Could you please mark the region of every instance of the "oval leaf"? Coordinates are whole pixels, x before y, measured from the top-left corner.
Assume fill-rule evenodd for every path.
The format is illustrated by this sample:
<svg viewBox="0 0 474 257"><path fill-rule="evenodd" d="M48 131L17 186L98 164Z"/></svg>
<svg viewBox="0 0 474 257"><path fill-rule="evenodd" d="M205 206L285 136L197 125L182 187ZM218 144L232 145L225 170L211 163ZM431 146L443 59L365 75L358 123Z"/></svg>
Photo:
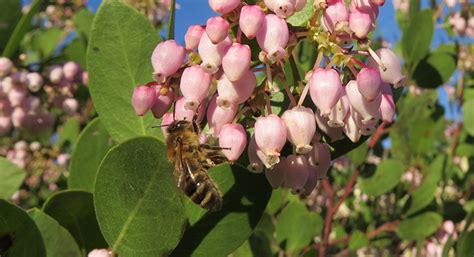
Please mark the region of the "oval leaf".
<svg viewBox="0 0 474 257"><path fill-rule="evenodd" d="M16 192L22 183L26 176L26 172L21 169L12 163L8 160L0 156L0 199L10 199L12 195Z"/></svg>
<svg viewBox="0 0 474 257"><path fill-rule="evenodd" d="M415 69L413 74L413 78L418 86L425 88L435 88L449 81L451 77L457 66L456 53L453 45L452 47L452 51L449 51L449 46L440 46L440 47L434 51L430 53L419 62Z"/></svg>
<svg viewBox="0 0 474 257"><path fill-rule="evenodd" d="M112 139L105 128L98 118L89 123L89 124L80 134L76 145L72 154L70 168L69 167L70 175L68 178L68 185L70 189L81 189L86 191L93 192L95 179L99 165L103 158L114 144Z"/></svg>
<svg viewBox="0 0 474 257"><path fill-rule="evenodd" d="M433 22L433 15L432 10L428 9L427 10L421 11L416 14L410 22L407 28L404 30L401 43L402 43L404 59L412 66L410 67L414 67L429 51L434 29Z"/></svg>
<svg viewBox="0 0 474 257"><path fill-rule="evenodd" d="M70 233L56 221L43 212L38 209L33 209L28 212L30 217L33 219L41 233L43 239L45 244L46 252L48 257L81 257L82 253L74 239Z"/></svg>
<svg viewBox="0 0 474 257"><path fill-rule="evenodd" d="M113 251L124 257L144 257L167 256L179 242L186 223L185 212L172 175L173 166L166 158L166 149L163 143L153 138L146 137L129 140L111 149L100 166L95 185L95 205L100 226L106 239Z"/></svg>
<svg viewBox="0 0 474 257"><path fill-rule="evenodd" d="M186 205L189 216L194 217L195 221L186 231L181 241L171 256L181 257L182 256L227 256L239 247L245 241L249 238L253 230L259 222L269 200L271 193L271 189L263 174L253 174L238 164L230 165L225 164L213 168L209 170L209 174L218 186L223 195L223 206L221 210L217 212L207 212L195 204ZM203 218L196 218L198 216Z"/></svg>
<svg viewBox="0 0 474 257"><path fill-rule="evenodd" d="M151 125L154 120L151 114L141 117L136 115L131 104L131 100L133 89L136 85L152 81L152 70L150 60L151 54L159 39L158 35L145 17L128 5L112 0L103 2L97 13L93 23L87 56L87 61L90 78L90 90L94 105L104 125L115 140L119 142L141 135L159 135L159 129L152 129Z"/></svg>
<svg viewBox="0 0 474 257"><path fill-rule="evenodd" d="M32 219L20 208L3 200L0 199L0 242L8 257L46 257L46 251L40 231ZM3 257L3 252L0 253Z"/></svg>
<svg viewBox="0 0 474 257"><path fill-rule="evenodd" d="M474 107L474 99L470 99L463 104L463 110L464 126L466 130L470 135L474 136L474 117L473 113Z"/></svg>
<svg viewBox="0 0 474 257"><path fill-rule="evenodd" d="M359 179L360 187L362 191L368 195L373 196L378 196L383 194L389 191L395 187L399 182L401 178L404 168L403 164L397 160L389 159L381 162L377 167L376 171L374 175L368 178L363 178Z"/></svg>
<svg viewBox="0 0 474 257"><path fill-rule="evenodd" d="M405 240L422 240L429 236L433 233L438 229L442 222L442 218L439 214L432 212L428 212L418 215L412 218L406 219L401 221L396 231L399 237Z"/></svg>
<svg viewBox="0 0 474 257"><path fill-rule="evenodd" d="M43 211L50 216L55 219L58 223L69 231L76 241L84 255L94 249L103 248L107 248L108 246L102 235L97 222L93 202L93 197L91 193L78 190L68 190L54 193L45 203L43 207Z"/></svg>

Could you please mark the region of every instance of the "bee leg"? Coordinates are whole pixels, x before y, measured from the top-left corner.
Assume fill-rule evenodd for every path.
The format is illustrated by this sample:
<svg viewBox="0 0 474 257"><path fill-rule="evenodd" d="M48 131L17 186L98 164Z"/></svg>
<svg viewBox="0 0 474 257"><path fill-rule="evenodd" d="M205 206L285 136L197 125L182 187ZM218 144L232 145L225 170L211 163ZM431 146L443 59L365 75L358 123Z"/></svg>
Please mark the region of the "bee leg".
<svg viewBox="0 0 474 257"><path fill-rule="evenodd" d="M213 146L206 144L201 144L200 147L205 150L212 150L216 151L225 150L231 150L231 148L229 147L225 147Z"/></svg>

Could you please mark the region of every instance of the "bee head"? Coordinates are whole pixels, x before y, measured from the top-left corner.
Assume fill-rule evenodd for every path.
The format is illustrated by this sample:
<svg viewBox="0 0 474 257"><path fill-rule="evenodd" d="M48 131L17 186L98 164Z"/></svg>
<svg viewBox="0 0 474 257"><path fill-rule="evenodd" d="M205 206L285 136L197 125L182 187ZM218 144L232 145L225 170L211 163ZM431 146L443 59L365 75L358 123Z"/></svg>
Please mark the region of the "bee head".
<svg viewBox="0 0 474 257"><path fill-rule="evenodd" d="M192 122L185 120L176 120L178 121L174 121L168 126L167 131L169 134L173 133L180 132L188 130L193 130L193 126Z"/></svg>

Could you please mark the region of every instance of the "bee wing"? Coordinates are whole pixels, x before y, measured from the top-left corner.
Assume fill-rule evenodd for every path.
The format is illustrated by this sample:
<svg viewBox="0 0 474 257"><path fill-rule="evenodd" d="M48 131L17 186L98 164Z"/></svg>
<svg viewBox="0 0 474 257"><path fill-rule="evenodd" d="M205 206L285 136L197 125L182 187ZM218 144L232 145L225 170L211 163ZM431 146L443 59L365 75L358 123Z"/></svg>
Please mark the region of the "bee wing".
<svg viewBox="0 0 474 257"><path fill-rule="evenodd" d="M178 148L176 152L174 167L174 174L176 181L177 186L180 188L184 188L186 179L186 174L187 176L188 172L186 172L186 166L182 157L182 146L180 143L177 148Z"/></svg>
<svg viewBox="0 0 474 257"><path fill-rule="evenodd" d="M212 146L205 144L201 144L200 147L201 151L204 153L205 159L206 157L205 163L209 163L213 164L209 166L211 166L218 165L225 162L228 162L228 160L221 150L226 149L220 147Z"/></svg>

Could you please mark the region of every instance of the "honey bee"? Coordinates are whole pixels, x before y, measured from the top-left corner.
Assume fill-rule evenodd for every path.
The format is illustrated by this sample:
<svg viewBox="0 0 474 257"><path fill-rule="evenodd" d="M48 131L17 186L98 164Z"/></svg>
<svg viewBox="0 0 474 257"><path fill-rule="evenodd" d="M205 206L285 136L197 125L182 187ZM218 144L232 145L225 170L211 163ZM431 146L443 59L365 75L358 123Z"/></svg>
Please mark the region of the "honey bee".
<svg viewBox="0 0 474 257"><path fill-rule="evenodd" d="M167 153L168 159L174 163L174 175L177 185L194 203L198 204L203 208L213 211L217 211L221 209L222 205L222 196L217 186L213 181L208 174L208 168L228 161L224 154L220 151L225 148L212 146L205 144L200 144L199 138L200 130L198 125L195 121L177 120L168 125L167 132L168 132L167 141Z"/></svg>

